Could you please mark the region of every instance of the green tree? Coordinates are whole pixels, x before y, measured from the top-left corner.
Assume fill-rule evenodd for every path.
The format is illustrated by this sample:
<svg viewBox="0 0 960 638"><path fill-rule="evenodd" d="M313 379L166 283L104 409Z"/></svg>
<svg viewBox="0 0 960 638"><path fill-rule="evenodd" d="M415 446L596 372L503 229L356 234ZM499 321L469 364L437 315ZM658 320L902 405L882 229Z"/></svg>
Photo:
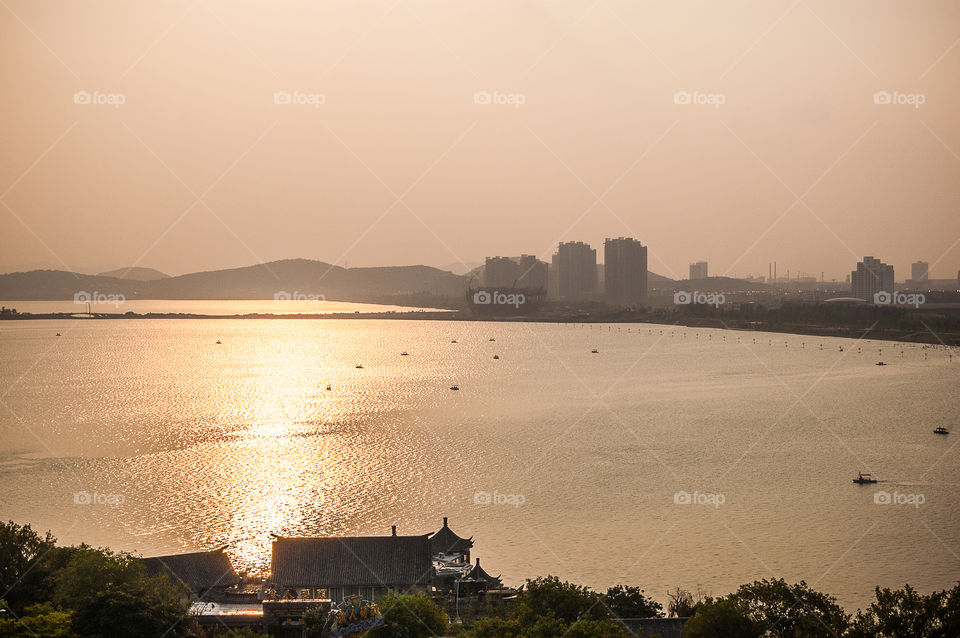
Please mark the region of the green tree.
<svg viewBox="0 0 960 638"><path fill-rule="evenodd" d="M810 588L802 580L799 584L789 585L782 579L765 580L743 585L734 593L719 599L707 599L698 605L694 616L687 626L692 635L699 637L727 635L731 628L739 628L743 636L764 635L779 638L832 638L843 635L848 630L850 618L836 602L834 598ZM752 628L758 629L759 634L751 634Z"/></svg>
<svg viewBox="0 0 960 638"><path fill-rule="evenodd" d="M632 634L620 623L611 619L605 620L581 620L571 625L563 635L564 638L632 638Z"/></svg>
<svg viewBox="0 0 960 638"><path fill-rule="evenodd" d="M944 638L960 636L960 584L949 591L934 592L928 595L921 594L908 585L901 589L895 590L875 588L876 601L864 612L858 610L850 632L851 638Z"/></svg>
<svg viewBox="0 0 960 638"><path fill-rule="evenodd" d="M51 573L50 555L56 548L56 540L49 531L42 536L33 530L29 524L21 526L12 521L0 524L0 595L6 592L5 596L10 609L18 616L22 615L26 605L49 600L50 590L48 580Z"/></svg>
<svg viewBox="0 0 960 638"><path fill-rule="evenodd" d="M694 615L699 605L704 601L706 597L703 591L699 587L696 597L689 591L678 587L675 591L668 591L669 602L668 605L668 613L670 617L690 617Z"/></svg>
<svg viewBox="0 0 960 638"><path fill-rule="evenodd" d="M554 617L570 625L580 619L604 619L610 617L610 612L603 603L603 597L586 587L562 581L555 575L527 581L525 589L521 597L518 613L522 621L524 616L541 617Z"/></svg>
<svg viewBox="0 0 960 638"><path fill-rule="evenodd" d="M36 605L28 606L20 618L0 618L0 636L15 638L76 638L72 630L72 622L71 613L55 610L48 602Z"/></svg>
<svg viewBox="0 0 960 638"><path fill-rule="evenodd" d="M842 635L849 626L850 618L831 596L812 589L804 581L790 586L782 579L765 580L743 585L730 598L746 611L750 619L761 624L773 637L792 638L799 636L814 638L831 638Z"/></svg>
<svg viewBox="0 0 960 638"><path fill-rule="evenodd" d="M388 594L378 602L386 626L369 633L378 638L423 638L446 635L448 627L448 619L446 613L425 594Z"/></svg>
<svg viewBox="0 0 960 638"><path fill-rule="evenodd" d="M606 605L615 616L621 618L639 618L662 617L663 613L661 604L645 596L643 590L638 587L618 585L608 589L604 598Z"/></svg>
<svg viewBox="0 0 960 638"><path fill-rule="evenodd" d="M305 612L301 620L302 628L302 638L320 638L324 635L323 632L329 618L329 614L322 608L318 606L309 609Z"/></svg>
<svg viewBox="0 0 960 638"><path fill-rule="evenodd" d="M486 618L477 621L473 627L467 634L472 638L519 638L522 629L519 621L515 619L493 618Z"/></svg>
<svg viewBox="0 0 960 638"><path fill-rule="evenodd" d="M764 627L759 623L751 619L746 609L742 608L737 602L729 598L719 599L707 598L697 606L696 614L686 623L683 634L684 638L727 638L735 636L739 638L758 638L764 635Z"/></svg>
<svg viewBox="0 0 960 638"><path fill-rule="evenodd" d="M183 585L174 585L166 575L148 576L141 562L130 554L85 548L74 553L67 565L56 574L55 581L54 602L62 608L74 610L73 626L76 633L89 638L114 638L121 636L134 638L164 635L169 638L185 637L192 633L192 621L186 614L189 604L186 600L188 592Z"/></svg>

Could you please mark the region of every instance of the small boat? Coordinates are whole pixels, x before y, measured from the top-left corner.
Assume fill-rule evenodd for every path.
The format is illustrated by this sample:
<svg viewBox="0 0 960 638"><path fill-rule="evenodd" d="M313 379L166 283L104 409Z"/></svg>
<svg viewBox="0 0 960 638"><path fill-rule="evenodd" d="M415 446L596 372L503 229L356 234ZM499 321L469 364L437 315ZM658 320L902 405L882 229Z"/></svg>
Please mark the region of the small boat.
<svg viewBox="0 0 960 638"><path fill-rule="evenodd" d="M326 390L329 391L331 390L331 386L329 383L326 387Z"/></svg>
<svg viewBox="0 0 960 638"><path fill-rule="evenodd" d="M949 434L949 432L945 427L939 426L932 431L936 434L940 434L944 435Z"/></svg>
<svg viewBox="0 0 960 638"><path fill-rule="evenodd" d="M595 349L591 350L591 353L595 353L593 354L599 353L599 351L598 349Z"/></svg>
<svg viewBox="0 0 960 638"><path fill-rule="evenodd" d="M456 385L454 385L450 387L450 390L459 390L459 387Z"/></svg>
<svg viewBox="0 0 960 638"><path fill-rule="evenodd" d="M881 361L880 361L875 364L878 366L883 366L888 365L885 362Z"/></svg>
<svg viewBox="0 0 960 638"><path fill-rule="evenodd" d="M409 353L406 351L404 351L399 354L402 356L409 356Z"/></svg>
<svg viewBox="0 0 960 638"><path fill-rule="evenodd" d="M861 484L868 484L877 483L878 480L872 477L870 473L858 473L858 477L852 480L854 483Z"/></svg>
<svg viewBox="0 0 960 638"><path fill-rule="evenodd" d="M493 338L489 338L488 340L489 342L493 342L496 340Z"/></svg>
<svg viewBox="0 0 960 638"><path fill-rule="evenodd" d="M456 344L457 342L457 340L451 340L452 345L453 344Z"/></svg>
<svg viewBox="0 0 960 638"><path fill-rule="evenodd" d="M494 354L493 359L498 360L500 359L499 355Z"/></svg>
<svg viewBox="0 0 960 638"><path fill-rule="evenodd" d="M58 337L62 336L61 333L56 333L57 338Z"/></svg>
<svg viewBox="0 0 960 638"><path fill-rule="evenodd" d="M363 369L363 365L362 364L358 364L354 367L357 369Z"/></svg>
<svg viewBox="0 0 960 638"><path fill-rule="evenodd" d="M222 344L222 341L218 340L214 343L218 344Z"/></svg>

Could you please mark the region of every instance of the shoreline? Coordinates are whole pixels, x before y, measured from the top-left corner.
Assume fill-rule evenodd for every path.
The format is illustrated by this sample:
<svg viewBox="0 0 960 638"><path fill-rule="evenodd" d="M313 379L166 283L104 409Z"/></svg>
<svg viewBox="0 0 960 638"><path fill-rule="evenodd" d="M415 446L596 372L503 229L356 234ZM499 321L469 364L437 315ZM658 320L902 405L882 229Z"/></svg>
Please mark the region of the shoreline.
<svg viewBox="0 0 960 638"><path fill-rule="evenodd" d="M679 315L673 317L641 315L637 313L624 312L586 316L582 313L569 315L525 316L506 316L476 315L460 310L411 310L407 311L331 313L292 313L284 314L262 313L230 314L162 313L94 313L90 316L80 316L74 313L23 313L0 315L0 321L112 320L163 319L220 320L415 320L462 322L466 321L516 323L571 324L625 324L660 326L675 326L748 332L757 332L803 336L842 338L940 346L947 348L960 348L960 334L948 333L941 337L932 330L899 330L878 326L876 322L867 326L833 325L797 325L775 326L768 323L735 319L725 320L718 317Z"/></svg>

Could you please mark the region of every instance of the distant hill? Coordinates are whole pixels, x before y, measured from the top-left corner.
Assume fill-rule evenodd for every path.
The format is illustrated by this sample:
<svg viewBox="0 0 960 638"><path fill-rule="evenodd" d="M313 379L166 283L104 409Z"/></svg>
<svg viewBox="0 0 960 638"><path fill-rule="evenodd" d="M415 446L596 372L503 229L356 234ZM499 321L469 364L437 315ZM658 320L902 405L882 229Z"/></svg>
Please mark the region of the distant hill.
<svg viewBox="0 0 960 638"><path fill-rule="evenodd" d="M131 267L127 268L123 268L100 273L96 276L133 280L138 281L153 281L161 279L169 278L169 275L151 268L139 267Z"/></svg>
<svg viewBox="0 0 960 638"><path fill-rule="evenodd" d="M456 262L438 267L442 270L448 271L458 275L464 275L478 268L483 266L483 264L479 262L468 262L464 263Z"/></svg>
<svg viewBox="0 0 960 638"><path fill-rule="evenodd" d="M292 259L238 268L194 273L149 281L143 281L98 275L86 275L64 271L45 270L0 275L0 300L56 300L73 299L77 292L122 294L129 299L273 299L278 295L321 295L328 300L381 303L402 303L405 299L417 304L415 297L436 297L459 301L463 299L466 278L436 268L424 266L345 268L313 260Z"/></svg>

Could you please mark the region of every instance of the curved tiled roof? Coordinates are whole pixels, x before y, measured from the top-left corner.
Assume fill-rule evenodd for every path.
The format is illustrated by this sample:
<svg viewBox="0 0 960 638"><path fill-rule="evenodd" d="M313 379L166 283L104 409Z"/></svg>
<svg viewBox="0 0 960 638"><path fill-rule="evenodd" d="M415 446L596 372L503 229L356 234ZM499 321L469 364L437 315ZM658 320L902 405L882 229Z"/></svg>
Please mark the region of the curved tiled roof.
<svg viewBox="0 0 960 638"><path fill-rule="evenodd" d="M433 555L454 553L455 552L465 552L473 547L472 537L468 539L461 538L448 527L446 516L443 521L443 527L430 537L431 551Z"/></svg>
<svg viewBox="0 0 960 638"><path fill-rule="evenodd" d="M290 538L276 536L272 548L271 579L275 584L286 587L408 586L430 584L434 571L428 536L417 536L323 537Z"/></svg>
<svg viewBox="0 0 960 638"><path fill-rule="evenodd" d="M492 583L500 583L500 577L491 577L480 565L480 560L478 557L475 564L465 576L466 579L472 579L478 581L484 581Z"/></svg>
<svg viewBox="0 0 960 638"><path fill-rule="evenodd" d="M213 587L224 587L239 584L241 579L234 569L228 555L219 550L152 557L141 559L149 574L153 575L166 572L175 583L184 582L194 594Z"/></svg>

